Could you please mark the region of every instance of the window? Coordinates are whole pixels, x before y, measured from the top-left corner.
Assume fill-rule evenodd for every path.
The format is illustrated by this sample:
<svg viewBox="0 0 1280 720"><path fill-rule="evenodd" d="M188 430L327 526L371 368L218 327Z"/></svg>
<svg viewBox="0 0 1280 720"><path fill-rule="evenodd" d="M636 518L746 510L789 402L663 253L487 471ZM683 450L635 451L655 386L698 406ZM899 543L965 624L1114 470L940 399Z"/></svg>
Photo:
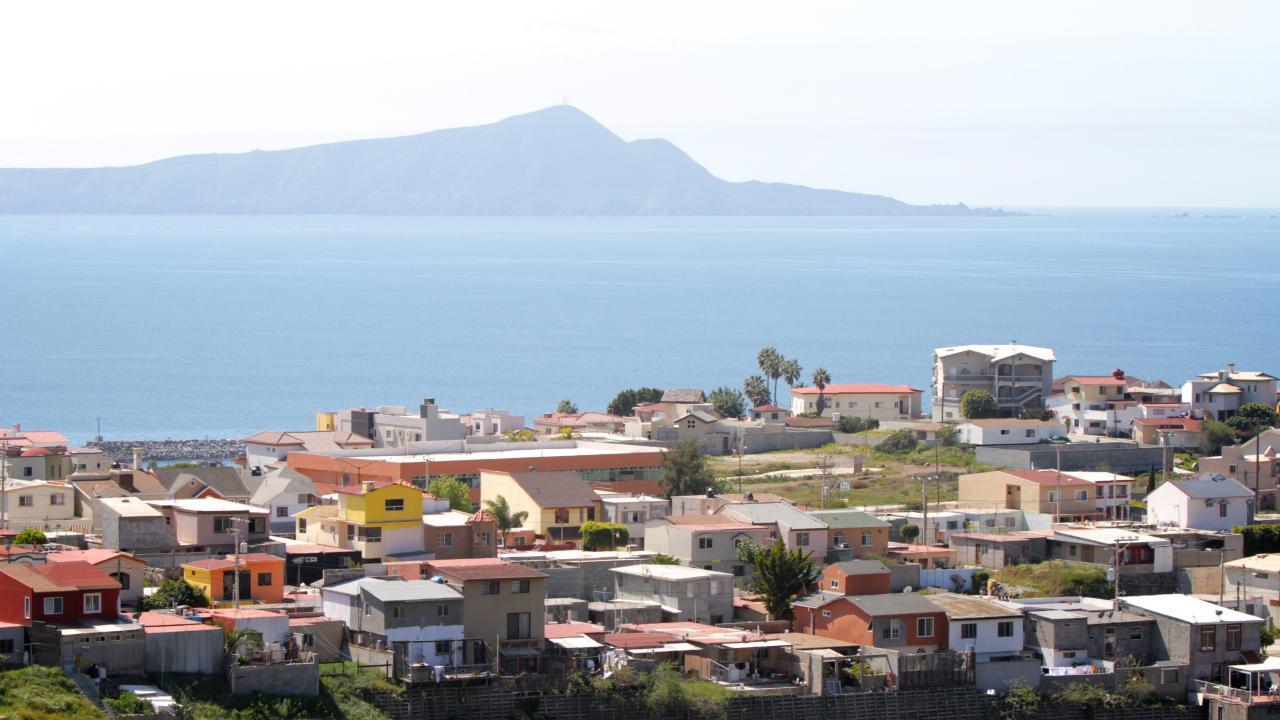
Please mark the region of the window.
<svg viewBox="0 0 1280 720"><path fill-rule="evenodd" d="M272 574L269 572L261 572L257 574L257 585L260 587L272 586Z"/></svg>
<svg viewBox="0 0 1280 720"><path fill-rule="evenodd" d="M44 615L53 615L62 614L63 610L63 598L58 596L44 598Z"/></svg>
<svg viewBox="0 0 1280 720"><path fill-rule="evenodd" d="M449 605L442 603L436 606L436 615L439 617L448 617L450 613L449 612Z"/></svg>
<svg viewBox="0 0 1280 720"><path fill-rule="evenodd" d="M976 639L977 635L977 623L964 623L960 625L961 632L960 639Z"/></svg>
<svg viewBox="0 0 1280 720"><path fill-rule="evenodd" d="M389 498L384 501L384 510L387 512L399 512L404 510L404 500L401 498Z"/></svg>
<svg viewBox="0 0 1280 720"><path fill-rule="evenodd" d="M1077 546L1073 544L1068 546L1068 552L1069 556L1074 557L1077 555Z"/></svg>
<svg viewBox="0 0 1280 720"><path fill-rule="evenodd" d="M870 531L864 531L861 536L861 545L864 547L870 547L873 543L873 533Z"/></svg>
<svg viewBox="0 0 1280 720"><path fill-rule="evenodd" d="M834 589L838 589L840 586L840 581L837 579L831 579L829 582L829 586Z"/></svg>
<svg viewBox="0 0 1280 720"><path fill-rule="evenodd" d="M686 421L686 428L691 429L696 429L696 420L691 419Z"/></svg>
<svg viewBox="0 0 1280 720"><path fill-rule="evenodd" d="M999 432L1000 435L1008 435L1010 434L1010 430L1006 429L1001 429Z"/></svg>
<svg viewBox="0 0 1280 720"><path fill-rule="evenodd" d="M363 528L363 535L366 542L381 542L381 527L370 527L366 528Z"/></svg>
<svg viewBox="0 0 1280 720"><path fill-rule="evenodd" d="M881 631L881 638L885 640L890 640L899 639L901 635L901 621L898 619L892 619L885 622Z"/></svg>
<svg viewBox="0 0 1280 720"><path fill-rule="evenodd" d="M833 535L832 540L833 545L838 547L845 544L845 537L842 532L838 532Z"/></svg>
<svg viewBox="0 0 1280 720"><path fill-rule="evenodd" d="M1226 649L1229 651L1237 651L1241 649L1242 629L1242 625L1230 625L1226 626Z"/></svg>
<svg viewBox="0 0 1280 720"><path fill-rule="evenodd" d="M50 495L50 504L55 506L64 505L65 503L65 495L59 493Z"/></svg>
<svg viewBox="0 0 1280 720"><path fill-rule="evenodd" d="M233 528L232 518L225 516L218 516L213 519L213 533L225 534L230 532Z"/></svg>
<svg viewBox="0 0 1280 720"><path fill-rule="evenodd" d="M31 597L24 597L23 608L23 615L24 619L31 619Z"/></svg>
<svg viewBox="0 0 1280 720"><path fill-rule="evenodd" d="M732 575L739 577L743 577L745 574L745 565L732 565Z"/></svg>
<svg viewBox="0 0 1280 720"><path fill-rule="evenodd" d="M392 618L398 619L403 617L403 607L399 605L393 605L391 608L391 614Z"/></svg>
<svg viewBox="0 0 1280 720"><path fill-rule="evenodd" d="M0 641L0 654L13 654L15 651L14 639L4 639Z"/></svg>
<svg viewBox="0 0 1280 720"><path fill-rule="evenodd" d="M796 533L796 545L802 547L808 546L810 538L809 533L805 532Z"/></svg>
<svg viewBox="0 0 1280 720"><path fill-rule="evenodd" d="M1013 528L1015 525L1015 518L1011 517L1005 517L1004 520L1004 526L1008 528Z"/></svg>
<svg viewBox="0 0 1280 720"><path fill-rule="evenodd" d="M29 495L19 495L19 506L24 507L29 507L33 506L33 496Z"/></svg>
<svg viewBox="0 0 1280 720"><path fill-rule="evenodd" d="M555 517L554 522L558 524L564 524L569 522L569 513L568 509L561 508L555 510Z"/></svg>
<svg viewBox="0 0 1280 720"><path fill-rule="evenodd" d="M932 637L934 632L934 619L930 617L924 617L922 618L917 618L916 633L917 637L921 638Z"/></svg>
<svg viewBox="0 0 1280 720"><path fill-rule="evenodd" d="M698 539L698 545L699 549L709 549L713 548L713 538L709 536L700 536Z"/></svg>
<svg viewBox="0 0 1280 720"><path fill-rule="evenodd" d="M517 579L512 581L511 586L511 592L515 594L528 594L531 590L531 581L528 579Z"/></svg>
<svg viewBox="0 0 1280 720"><path fill-rule="evenodd" d="M1200 627L1200 634L1199 649L1202 651L1213 651L1216 647L1216 628L1212 626Z"/></svg>
<svg viewBox="0 0 1280 720"><path fill-rule="evenodd" d="M1088 498L1088 494L1087 490L1079 490L1075 492L1075 500L1080 501L1086 501Z"/></svg>
<svg viewBox="0 0 1280 720"><path fill-rule="evenodd" d="M1047 501L1053 503L1051 502L1056 502L1057 498L1057 492L1053 490L1050 490L1047 495Z"/></svg>
<svg viewBox="0 0 1280 720"><path fill-rule="evenodd" d="M1002 621L997 624L997 637L1004 638L1013 637L1014 633L1014 625L1013 621Z"/></svg>
<svg viewBox="0 0 1280 720"><path fill-rule="evenodd" d="M1143 629L1140 627L1132 627L1129 631L1129 639L1134 640L1141 640L1143 637Z"/></svg>
<svg viewBox="0 0 1280 720"><path fill-rule="evenodd" d="M299 535L307 531L307 520L304 518L297 518L297 527Z"/></svg>
<svg viewBox="0 0 1280 720"><path fill-rule="evenodd" d="M1169 685L1179 683L1179 671L1176 669L1163 669L1161 672L1161 684Z"/></svg>
<svg viewBox="0 0 1280 720"><path fill-rule="evenodd" d="M832 614L830 610L824 609L822 611L822 616L828 618L832 616Z"/></svg>
<svg viewBox="0 0 1280 720"><path fill-rule="evenodd" d="M482 591L482 595L496 595L500 593L500 582L495 580L485 581Z"/></svg>
<svg viewBox="0 0 1280 720"><path fill-rule="evenodd" d="M1218 506L1219 510L1219 516L1223 518L1227 517L1227 506L1225 502L1220 502Z"/></svg>
<svg viewBox="0 0 1280 720"><path fill-rule="evenodd" d="M1024 432L1024 437L1029 438L1034 438L1036 434L1035 429L1026 429Z"/></svg>
<svg viewBox="0 0 1280 720"><path fill-rule="evenodd" d="M312 503L310 503L310 495L306 493L298 493L297 496L296 504L308 505Z"/></svg>
<svg viewBox="0 0 1280 720"><path fill-rule="evenodd" d="M276 509L276 517L281 518L285 518L289 517L288 506L278 506Z"/></svg>
<svg viewBox="0 0 1280 720"><path fill-rule="evenodd" d="M452 641L435 641L435 654L438 656L446 656L452 654Z"/></svg>
<svg viewBox="0 0 1280 720"><path fill-rule="evenodd" d="M1128 496L1128 486L1124 485L1116 485L1115 488L1115 497L1120 498L1124 498Z"/></svg>
<svg viewBox="0 0 1280 720"><path fill-rule="evenodd" d="M507 635L508 639L530 639L530 613L525 612L521 613L507 613Z"/></svg>
<svg viewBox="0 0 1280 720"><path fill-rule="evenodd" d="M24 467L23 472L23 477L33 477L33 468L29 466L28 467Z"/></svg>
<svg viewBox="0 0 1280 720"><path fill-rule="evenodd" d="M452 532L447 532L439 534L439 540L438 545L442 547L452 547L453 543Z"/></svg>

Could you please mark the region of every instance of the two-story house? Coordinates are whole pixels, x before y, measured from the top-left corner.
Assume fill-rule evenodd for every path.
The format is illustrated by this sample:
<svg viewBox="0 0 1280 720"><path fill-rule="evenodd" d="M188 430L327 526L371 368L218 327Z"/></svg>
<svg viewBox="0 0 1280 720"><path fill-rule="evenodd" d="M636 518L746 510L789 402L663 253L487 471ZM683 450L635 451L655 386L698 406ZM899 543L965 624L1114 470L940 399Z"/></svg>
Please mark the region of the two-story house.
<svg viewBox="0 0 1280 720"><path fill-rule="evenodd" d="M114 675L142 675L144 671L145 639L141 626L120 618L120 583L100 569L82 560L39 565L22 563L0 565L0 621L27 626L33 660L39 664L58 666L69 665L81 669L95 663L106 668Z"/></svg>
<svg viewBox="0 0 1280 720"><path fill-rule="evenodd" d="M1055 355L1051 349L1011 343L1006 345L964 345L935 349L933 357L932 398L932 419L937 421L962 419L961 404L965 392L972 390L986 391L995 398L1002 416L1018 416L1025 408L1040 408L1051 392Z"/></svg>
<svg viewBox="0 0 1280 720"><path fill-rule="evenodd" d="M1124 597L1120 600L1122 608L1135 610L1155 619L1157 632L1152 649L1158 659L1165 659L1188 665L1191 679L1218 681L1225 679L1224 670L1227 665L1255 662L1260 658L1260 632L1265 621L1261 618L1236 611L1187 595L1166 594Z"/></svg>
<svg viewBox="0 0 1280 720"><path fill-rule="evenodd" d="M438 559L495 557L497 553L498 537L496 522L491 513L483 510L472 513L446 509L439 511L425 513L422 518L425 534L425 551Z"/></svg>
<svg viewBox="0 0 1280 720"><path fill-rule="evenodd" d="M502 497L506 500L512 512L528 512L524 526L552 543L571 543L578 547L581 543L581 526L584 522L598 520L601 516L599 497L578 473L570 471L516 472L482 471L480 481L482 502Z"/></svg>
<svg viewBox="0 0 1280 720"><path fill-rule="evenodd" d="M1117 370L1109 375L1071 375L1054 382L1061 387L1061 392L1053 393L1046 401L1046 407L1054 413L1066 433L1116 437L1127 434L1132 420L1139 417L1138 402L1127 394L1127 379L1123 371Z"/></svg>
<svg viewBox="0 0 1280 720"><path fill-rule="evenodd" d="M673 565L638 564L611 568L615 582L615 596L617 600L655 602L663 607L670 620L701 622L716 625L733 619L733 575L723 572Z"/></svg>
<svg viewBox="0 0 1280 720"><path fill-rule="evenodd" d="M171 517L149 503L136 497L126 496L122 497L101 497L96 500L104 547L132 553L148 553L174 550L177 544Z"/></svg>
<svg viewBox="0 0 1280 720"><path fill-rule="evenodd" d="M1234 414L1244 405L1257 402L1274 408L1277 400L1277 378L1265 372L1253 371L1237 371L1234 363L1228 363L1224 369L1202 374L1195 379L1187 381L1182 387L1182 402L1188 406L1192 417L1224 420Z"/></svg>
<svg viewBox="0 0 1280 720"><path fill-rule="evenodd" d="M286 467L281 467L269 471L255 480L250 481L253 485L249 502L253 506L265 508L269 511L269 523L272 534L291 535L296 531L295 514L315 505L319 504L318 490L309 477Z"/></svg>
<svg viewBox="0 0 1280 720"><path fill-rule="evenodd" d="M959 476L959 505L967 507L1002 508L1051 515L1059 521L1073 521L1096 518L1101 515L1096 506L1093 484L1064 472L1060 473L1054 470L1001 470L988 472L967 474Z"/></svg>
<svg viewBox="0 0 1280 720"><path fill-rule="evenodd" d="M665 498L644 494L621 493L596 491L601 503L604 521L624 525L628 531L631 544L644 547L645 526L649 521L666 517L669 513L670 502Z"/></svg>
<svg viewBox="0 0 1280 720"><path fill-rule="evenodd" d="M331 505L318 505L295 514L295 537L299 541L340 548L361 550L364 563L377 562L384 558L410 559L425 553L425 536L423 520L423 491L408 482L386 482L365 481L359 485L338 487L338 503Z"/></svg>
<svg viewBox="0 0 1280 720"><path fill-rule="evenodd" d="M134 606L143 595L144 576L147 563L125 552L103 548L83 550L69 550L50 553L44 557L47 563L66 562L86 562L102 570L121 584L121 602L126 605Z"/></svg>
<svg viewBox="0 0 1280 720"><path fill-rule="evenodd" d="M1111 520L1125 520L1129 518L1130 502L1135 481L1133 477L1110 472L1098 471L1069 471L1068 475L1074 478L1083 480L1093 485L1094 504L1102 519Z"/></svg>
<svg viewBox="0 0 1280 720"><path fill-rule="evenodd" d="M1255 492L1258 509L1274 510L1277 506L1277 488L1280 481L1280 429L1273 428L1265 430L1240 444L1221 447L1221 455L1201 458L1197 467L1203 475L1212 476L1217 475L1234 480L1243 486Z"/></svg>
<svg viewBox="0 0 1280 720"><path fill-rule="evenodd" d="M326 616L346 623L355 644L392 650L403 663L452 666L465 664L468 646L464 620L469 611L460 592L447 584L428 580L391 580L363 578L322 589L322 607Z"/></svg>
<svg viewBox="0 0 1280 720"><path fill-rule="evenodd" d="M2 501L9 527L24 529L29 527L44 530L51 530L57 527L66 528L78 522L74 512L74 488L66 481L27 480L10 478L4 485Z"/></svg>
<svg viewBox="0 0 1280 720"><path fill-rule="evenodd" d="M739 521L770 529L770 541L780 538L787 548L813 553L814 558L820 560L825 557L828 549L829 528L826 523L786 502L742 502L725 504L717 512Z"/></svg>
<svg viewBox="0 0 1280 720"><path fill-rule="evenodd" d="M935 651L944 650L948 647L949 628L946 614L926 597L916 593L895 593L871 595L828 597L824 594L802 598L795 603L796 614L793 624L794 631L832 638L860 645L891 649L900 652Z"/></svg>
<svg viewBox="0 0 1280 720"><path fill-rule="evenodd" d="M522 564L505 562L497 558L426 561L424 572L444 579L448 586L462 594L466 609L464 624L464 637L482 639L484 643L468 643L464 665L492 663L494 653L498 653L500 665L504 672L518 672L536 667L537 656L543 644L546 608L546 575Z"/></svg>
<svg viewBox="0 0 1280 720"><path fill-rule="evenodd" d="M828 529L828 555L847 553L852 557L862 557L868 555L882 557L886 555L890 532L891 524L864 512L845 509L811 510L808 514L826 525Z"/></svg>
<svg viewBox="0 0 1280 720"><path fill-rule="evenodd" d="M709 570L720 570L742 578L750 577L752 568L738 558L737 546L746 540L761 546L768 543L772 528L738 520L722 514L671 516L645 523L645 550L679 559L682 564Z"/></svg>
<svg viewBox="0 0 1280 720"><path fill-rule="evenodd" d="M975 660L980 663L1007 658L1017 657L1022 651L1024 642L1022 613L981 597L944 592L928 595L929 601L943 610L948 619L948 648L953 651L973 651Z"/></svg>
<svg viewBox="0 0 1280 720"><path fill-rule="evenodd" d="M182 564L183 579L196 588L206 597L212 607L227 607L238 604L275 604L283 602L283 591L286 580L284 558L264 553L242 553L237 560L236 555L229 555L223 558L211 558Z"/></svg>
<svg viewBox="0 0 1280 720"><path fill-rule="evenodd" d="M162 513L171 527L177 544L188 550L202 549L211 552L233 552L237 543L253 544L265 542L269 536L267 509L212 497L201 497L188 499L152 500L147 502Z"/></svg>

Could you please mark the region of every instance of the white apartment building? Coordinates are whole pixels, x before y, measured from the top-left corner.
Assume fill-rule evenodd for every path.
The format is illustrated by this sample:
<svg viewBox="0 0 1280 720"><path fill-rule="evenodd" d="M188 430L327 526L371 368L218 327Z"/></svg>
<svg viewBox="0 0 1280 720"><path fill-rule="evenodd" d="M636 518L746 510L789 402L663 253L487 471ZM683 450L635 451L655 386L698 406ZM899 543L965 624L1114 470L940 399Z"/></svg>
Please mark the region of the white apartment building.
<svg viewBox="0 0 1280 720"><path fill-rule="evenodd" d="M1224 420L1234 414L1241 406L1251 403L1259 403L1274 407L1277 401L1276 386L1277 379L1265 372L1253 371L1237 371L1233 362L1228 364L1224 369L1215 372L1203 373L1196 379L1187 381L1182 388L1182 402L1188 406L1192 417Z"/></svg>
<svg viewBox="0 0 1280 720"><path fill-rule="evenodd" d="M468 429L459 416L441 410L433 398L426 398L415 412L409 412L405 406L380 406L372 410L356 408L341 411L335 414L336 429L372 439L376 448L405 448L425 442L463 440Z"/></svg>
<svg viewBox="0 0 1280 720"><path fill-rule="evenodd" d="M1003 416L1015 416L1025 408L1040 407L1051 392L1055 355L1051 349L1013 343L1005 345L966 345L935 349L933 357L932 399L932 418L936 421L962 419L961 402L966 391L973 390L987 390L996 400Z"/></svg>

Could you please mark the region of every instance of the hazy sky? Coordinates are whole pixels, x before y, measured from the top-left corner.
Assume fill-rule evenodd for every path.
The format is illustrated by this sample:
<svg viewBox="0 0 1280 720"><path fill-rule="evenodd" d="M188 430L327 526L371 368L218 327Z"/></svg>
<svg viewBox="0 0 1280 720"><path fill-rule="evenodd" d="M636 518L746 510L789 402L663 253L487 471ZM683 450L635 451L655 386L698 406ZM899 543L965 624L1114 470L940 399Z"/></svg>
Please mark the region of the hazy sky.
<svg viewBox="0 0 1280 720"><path fill-rule="evenodd" d="M92 2L7 2L0 10L0 166L77 166L136 163L175 154L270 149L342 139L396 135L491 121L568 100L625 137L666 137L723 178L774 180L892 195L909 201L983 204L1280 206L1280 2L1254 2L799 2L319 2Z"/></svg>

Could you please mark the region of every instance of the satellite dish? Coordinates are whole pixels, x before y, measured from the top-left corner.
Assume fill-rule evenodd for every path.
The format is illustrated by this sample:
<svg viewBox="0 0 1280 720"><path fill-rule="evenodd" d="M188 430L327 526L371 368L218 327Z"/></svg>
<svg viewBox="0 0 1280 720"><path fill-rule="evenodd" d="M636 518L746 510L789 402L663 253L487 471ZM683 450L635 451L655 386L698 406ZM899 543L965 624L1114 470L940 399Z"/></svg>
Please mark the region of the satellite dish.
<svg viewBox="0 0 1280 720"><path fill-rule="evenodd" d="M908 594L913 592L913 588L910 586L905 586L902 591L904 594Z"/></svg>

